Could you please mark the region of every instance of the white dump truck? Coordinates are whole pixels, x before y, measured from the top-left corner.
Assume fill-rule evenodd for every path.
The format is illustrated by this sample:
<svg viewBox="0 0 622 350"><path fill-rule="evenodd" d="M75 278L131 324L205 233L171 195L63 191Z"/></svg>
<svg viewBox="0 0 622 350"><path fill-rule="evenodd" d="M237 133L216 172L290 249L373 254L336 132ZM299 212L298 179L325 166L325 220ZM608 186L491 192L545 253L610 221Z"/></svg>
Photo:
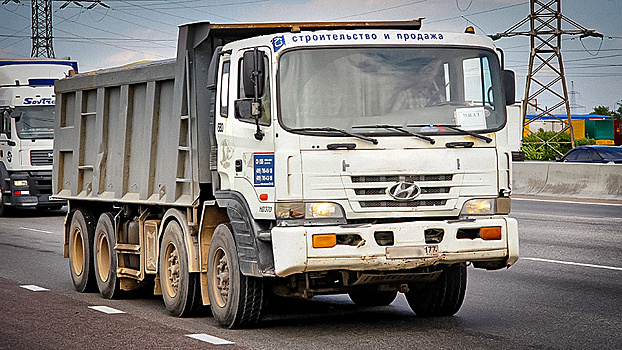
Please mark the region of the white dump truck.
<svg viewBox="0 0 622 350"><path fill-rule="evenodd" d="M167 311L176 317L190 314L201 305L210 305L214 319L224 327L249 327L260 321L268 296L311 298L316 295L348 293L354 303L365 306L390 304L401 291L417 316L450 316L460 309L465 295L467 264L490 270L506 268L518 261L518 223L507 216L510 211L512 151L518 150L519 134L508 129L506 106L514 101L514 74L502 69L498 53L489 39L469 33L422 32L420 20L383 22L213 24L204 22L180 26L176 59L120 67L76 75L55 83L57 97L54 156L54 195L69 202L65 226L65 252L76 289L84 292L96 286L105 298L115 298L123 291L149 285L162 296Z"/></svg>
<svg viewBox="0 0 622 350"><path fill-rule="evenodd" d="M64 200L51 199L52 192L53 136L55 106L54 81L65 77L72 71L77 72L77 62L68 60L46 59L0 59L0 217L9 209L24 207L35 207L39 209L59 209L65 204Z"/></svg>

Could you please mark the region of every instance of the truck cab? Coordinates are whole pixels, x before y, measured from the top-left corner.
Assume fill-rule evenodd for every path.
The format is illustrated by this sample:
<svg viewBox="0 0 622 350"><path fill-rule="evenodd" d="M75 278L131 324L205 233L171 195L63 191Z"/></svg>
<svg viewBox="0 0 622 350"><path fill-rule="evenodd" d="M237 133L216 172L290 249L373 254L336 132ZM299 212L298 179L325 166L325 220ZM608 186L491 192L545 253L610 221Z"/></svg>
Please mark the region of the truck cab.
<svg viewBox="0 0 622 350"><path fill-rule="evenodd" d="M55 105L55 97L53 85L55 80L67 76L70 71L77 71L77 62L64 60L23 59L23 60L0 61L0 216L8 208L33 207L41 209L58 209L65 204L64 200L49 199L52 193L52 165Z"/></svg>

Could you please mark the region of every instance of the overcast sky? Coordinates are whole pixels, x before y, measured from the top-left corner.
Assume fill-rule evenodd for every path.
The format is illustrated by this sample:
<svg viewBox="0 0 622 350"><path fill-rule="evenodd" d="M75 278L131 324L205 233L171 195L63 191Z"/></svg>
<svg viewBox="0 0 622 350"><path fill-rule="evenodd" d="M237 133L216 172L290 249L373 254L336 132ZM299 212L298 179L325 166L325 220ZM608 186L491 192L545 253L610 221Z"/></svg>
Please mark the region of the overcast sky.
<svg viewBox="0 0 622 350"><path fill-rule="evenodd" d="M53 1L54 47L56 58L69 57L78 61L80 72L121 65L140 60L174 58L178 25L198 21L209 21L215 23L289 21L403 20L425 17L421 30L440 32L462 32L467 25L474 25L478 34L488 35L503 32L528 16L530 10L528 0L329 0L118 0L102 0L109 8L99 5L87 11L88 2L83 2L84 8L72 3L61 9L66 0ZM564 37L562 50L568 89L575 91L574 102L589 112L596 106L602 105L614 108L619 100L622 104L622 0L562 0L562 14L587 28L596 30L605 35L604 39L587 38L582 40L569 35ZM30 0L19 0L19 5L13 2L0 6L0 58L28 58L31 52L31 15ZM506 66L517 73L517 98L524 98L525 80L529 65L529 40L526 36L501 39L495 43L506 52ZM544 94L542 104L551 103ZM571 25L565 24L563 29L572 29ZM518 29L529 30L528 24Z"/></svg>

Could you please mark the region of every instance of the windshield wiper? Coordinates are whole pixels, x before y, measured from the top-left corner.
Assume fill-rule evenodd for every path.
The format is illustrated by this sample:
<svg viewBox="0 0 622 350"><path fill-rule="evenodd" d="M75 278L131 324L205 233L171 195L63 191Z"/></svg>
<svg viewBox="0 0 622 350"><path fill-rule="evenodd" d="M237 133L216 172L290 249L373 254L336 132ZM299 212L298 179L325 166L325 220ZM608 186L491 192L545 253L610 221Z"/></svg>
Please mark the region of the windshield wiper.
<svg viewBox="0 0 622 350"><path fill-rule="evenodd" d="M343 129L331 127L305 127L303 128L293 128L289 130L296 131L322 131L337 132L343 135L353 137L367 141L372 143L375 145L379 143L377 139L364 136L349 132Z"/></svg>
<svg viewBox="0 0 622 350"><path fill-rule="evenodd" d="M436 141L432 138L423 135L418 133L412 132L399 125L394 125L379 124L375 125L368 125L354 126L351 128L378 128L391 129L395 130L404 134L410 135L427 141L431 143L431 144L435 144Z"/></svg>
<svg viewBox="0 0 622 350"><path fill-rule="evenodd" d="M406 125L409 127L442 127L451 129L460 133L472 136L485 141L488 143L494 141L490 138L471 131L462 129L455 125L443 124L417 124L415 125Z"/></svg>

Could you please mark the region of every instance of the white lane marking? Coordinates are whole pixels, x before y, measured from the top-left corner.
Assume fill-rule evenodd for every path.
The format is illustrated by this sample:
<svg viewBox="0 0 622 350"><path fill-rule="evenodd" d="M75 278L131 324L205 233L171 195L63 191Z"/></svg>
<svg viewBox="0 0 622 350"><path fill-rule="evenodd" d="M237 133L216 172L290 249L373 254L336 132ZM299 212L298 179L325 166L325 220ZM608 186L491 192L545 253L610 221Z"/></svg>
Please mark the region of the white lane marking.
<svg viewBox="0 0 622 350"><path fill-rule="evenodd" d="M50 291L49 289L34 285L21 285L20 287L28 290L36 292L45 291Z"/></svg>
<svg viewBox="0 0 622 350"><path fill-rule="evenodd" d="M121 314L126 312L116 309L106 306L90 306L88 307L94 310L108 314Z"/></svg>
<svg viewBox="0 0 622 350"><path fill-rule="evenodd" d="M537 199L523 198L519 198L511 197L512 200L523 201L549 202L560 203L576 204L589 205L594 205L615 206L622 206L622 203L608 203L592 202L588 202L574 201L559 199L561 200L551 199Z"/></svg>
<svg viewBox="0 0 622 350"><path fill-rule="evenodd" d="M52 234L53 232L42 230L35 229L26 227L20 227L20 229L34 231L34 232L45 233Z"/></svg>
<svg viewBox="0 0 622 350"><path fill-rule="evenodd" d="M189 334L185 336L192 338L215 345L227 345L234 344L236 343L227 340L212 336L207 334L202 333L200 334Z"/></svg>
<svg viewBox="0 0 622 350"><path fill-rule="evenodd" d="M536 258L523 257L518 259L537 261L544 262L561 264L578 266L585 267L599 268L604 269L608 269L618 271L622 271L622 267L617 267L601 265L589 264L564 261L546 259Z"/></svg>

